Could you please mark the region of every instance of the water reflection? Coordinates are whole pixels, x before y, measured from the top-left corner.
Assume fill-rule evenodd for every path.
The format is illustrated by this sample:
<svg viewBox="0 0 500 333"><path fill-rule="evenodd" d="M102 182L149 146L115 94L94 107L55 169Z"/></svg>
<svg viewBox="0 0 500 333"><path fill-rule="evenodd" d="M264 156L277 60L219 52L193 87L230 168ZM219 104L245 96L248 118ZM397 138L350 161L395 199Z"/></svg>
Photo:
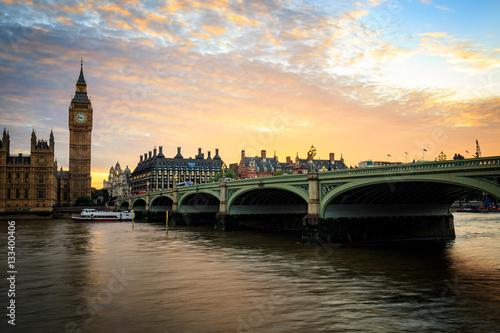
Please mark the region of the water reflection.
<svg viewBox="0 0 500 333"><path fill-rule="evenodd" d="M272 332L339 332L348 331L421 332L496 331L500 324L500 271L494 267L500 265L499 217L461 215L456 218L457 240L444 244L429 243L350 245L324 247L298 244L299 234L266 234L250 232L220 233L207 228L172 228L166 238L162 224L136 224L133 230L129 223L75 224L70 221L18 222L19 259L18 331L35 332L108 332L236 332L241 331Z"/></svg>

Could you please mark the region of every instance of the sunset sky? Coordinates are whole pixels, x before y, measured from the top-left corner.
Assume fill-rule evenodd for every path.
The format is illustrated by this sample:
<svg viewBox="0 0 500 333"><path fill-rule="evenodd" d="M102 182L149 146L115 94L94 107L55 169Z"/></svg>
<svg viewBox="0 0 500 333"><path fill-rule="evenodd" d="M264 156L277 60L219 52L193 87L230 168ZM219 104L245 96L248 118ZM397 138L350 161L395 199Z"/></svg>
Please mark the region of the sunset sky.
<svg viewBox="0 0 500 333"><path fill-rule="evenodd" d="M117 161L133 170L143 154L161 145L166 156L173 157L179 145L185 157L195 157L200 146L205 154L218 148L226 164L239 162L241 149L245 149L248 156L260 155L261 148L285 161L286 156L305 158L312 143L318 151L317 158L327 158L330 151L343 156L347 165L355 165L364 160L409 161L422 158L422 148L427 149L425 160L433 160L442 149L450 158L455 153L471 156L475 151L475 140L479 140L483 156L500 155L500 0L411 0L305 1L235 0L79 1L67 0L37 1L0 0L0 125L11 133L11 154L29 154L30 135L34 127L38 138L48 139L52 128L56 142L56 155L59 165L68 168L68 110L83 59L84 72L94 111L92 154L93 186L100 188L110 169Z"/></svg>

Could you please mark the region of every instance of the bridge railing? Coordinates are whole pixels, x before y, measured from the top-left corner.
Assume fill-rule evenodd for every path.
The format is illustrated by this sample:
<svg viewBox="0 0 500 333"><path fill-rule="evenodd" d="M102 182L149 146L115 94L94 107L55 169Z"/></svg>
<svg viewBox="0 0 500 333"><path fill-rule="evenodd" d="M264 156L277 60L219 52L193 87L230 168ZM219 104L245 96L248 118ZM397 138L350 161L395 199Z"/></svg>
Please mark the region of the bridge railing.
<svg viewBox="0 0 500 333"><path fill-rule="evenodd" d="M320 174L325 173L332 174L356 176L382 174L390 174L392 173L397 174L404 173L425 172L442 171L454 169L492 167L500 167L500 156L492 157L443 161L421 162L412 163L397 165L369 167L363 168L340 170L328 172L321 172Z"/></svg>
<svg viewBox="0 0 500 333"><path fill-rule="evenodd" d="M468 169L495 168L500 168L500 156L490 157L455 160L444 161L422 162L385 166L380 166L363 168L329 171L319 172L320 178L327 177L346 177L388 175L393 175L409 173L418 173L446 171L462 169ZM238 180L228 182L228 187L246 185L250 185L258 183L294 183L303 181L307 179L307 174L280 176ZM203 189L214 189L219 187L219 183L208 183L178 188L179 192L186 192L191 191L196 188ZM156 192L171 193L172 189L167 190L160 190ZM134 196L131 198L144 198L146 194ZM119 202L130 199L128 198L119 198ZM150 195L155 192L149 192Z"/></svg>

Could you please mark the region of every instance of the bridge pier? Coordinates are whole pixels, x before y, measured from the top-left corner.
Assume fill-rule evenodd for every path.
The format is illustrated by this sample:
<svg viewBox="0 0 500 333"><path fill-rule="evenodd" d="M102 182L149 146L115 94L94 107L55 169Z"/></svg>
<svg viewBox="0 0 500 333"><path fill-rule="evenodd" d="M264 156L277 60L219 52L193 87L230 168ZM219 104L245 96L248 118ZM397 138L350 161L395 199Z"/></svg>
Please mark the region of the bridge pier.
<svg viewBox="0 0 500 333"><path fill-rule="evenodd" d="M309 214L304 217L302 225L302 243L316 243L318 242L322 244L325 243L331 243L328 241L328 237L325 231L326 226L325 219L321 218L319 214Z"/></svg>
<svg viewBox="0 0 500 333"><path fill-rule="evenodd" d="M424 240L445 241L455 239L454 222L452 214L447 215L423 216L394 216L388 217L326 218L328 219L319 218L305 217L303 222L302 243L311 243L318 242L322 244L335 243L366 242L401 241L413 240L418 241Z"/></svg>
<svg viewBox="0 0 500 333"><path fill-rule="evenodd" d="M308 214L304 217L302 227L303 231L302 236L302 243L318 242L324 243L324 238L328 238L325 232L325 219L321 217L320 213L319 186L319 176L317 172L309 172L308 175L309 195L308 210Z"/></svg>
<svg viewBox="0 0 500 333"><path fill-rule="evenodd" d="M215 215L215 221L214 230L219 231L234 231L238 229L238 224L234 216L228 214L224 212L220 212Z"/></svg>

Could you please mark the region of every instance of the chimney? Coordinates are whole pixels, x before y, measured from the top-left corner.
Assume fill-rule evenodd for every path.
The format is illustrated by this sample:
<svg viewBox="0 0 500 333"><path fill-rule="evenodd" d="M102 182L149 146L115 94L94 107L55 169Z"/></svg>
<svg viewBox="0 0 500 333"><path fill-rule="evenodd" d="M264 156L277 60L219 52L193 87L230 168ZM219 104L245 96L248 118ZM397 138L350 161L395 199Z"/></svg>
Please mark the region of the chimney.
<svg viewBox="0 0 500 333"><path fill-rule="evenodd" d="M211 151L206 152L208 153L208 155L207 159L211 159Z"/></svg>
<svg viewBox="0 0 500 333"><path fill-rule="evenodd" d="M266 159L266 150L261 150L261 157L263 160Z"/></svg>
<svg viewBox="0 0 500 333"><path fill-rule="evenodd" d="M177 155L173 158L183 158L182 154L181 153L181 147L177 147Z"/></svg>
<svg viewBox="0 0 500 333"><path fill-rule="evenodd" d="M143 160L143 155L140 155L140 164Z"/></svg>
<svg viewBox="0 0 500 333"><path fill-rule="evenodd" d="M153 152L153 156L156 157L156 153L157 151L156 147L154 147Z"/></svg>
<svg viewBox="0 0 500 333"><path fill-rule="evenodd" d="M152 151L149 151L149 158L153 157L152 156Z"/></svg>
<svg viewBox="0 0 500 333"><path fill-rule="evenodd" d="M198 155L194 158L198 159L202 159L204 158L204 154L202 154L202 148L198 148Z"/></svg>
<svg viewBox="0 0 500 333"><path fill-rule="evenodd" d="M160 146L159 147L159 156L162 156L163 155L162 148L164 147Z"/></svg>
<svg viewBox="0 0 500 333"><path fill-rule="evenodd" d="M144 161L148 160L147 159L147 153L144 153Z"/></svg>
<svg viewBox="0 0 500 333"><path fill-rule="evenodd" d="M334 155L334 153L330 153L329 156L330 163L331 162L335 160Z"/></svg>
<svg viewBox="0 0 500 333"><path fill-rule="evenodd" d="M286 163L287 165L291 165L292 164L291 159L290 155L289 157L288 155L286 158Z"/></svg>
<svg viewBox="0 0 500 333"><path fill-rule="evenodd" d="M215 150L215 155L213 159L216 160L221 160L220 156L219 155L219 150L217 147Z"/></svg>
<svg viewBox="0 0 500 333"><path fill-rule="evenodd" d="M245 150L242 150L241 153L241 159L245 159Z"/></svg>

